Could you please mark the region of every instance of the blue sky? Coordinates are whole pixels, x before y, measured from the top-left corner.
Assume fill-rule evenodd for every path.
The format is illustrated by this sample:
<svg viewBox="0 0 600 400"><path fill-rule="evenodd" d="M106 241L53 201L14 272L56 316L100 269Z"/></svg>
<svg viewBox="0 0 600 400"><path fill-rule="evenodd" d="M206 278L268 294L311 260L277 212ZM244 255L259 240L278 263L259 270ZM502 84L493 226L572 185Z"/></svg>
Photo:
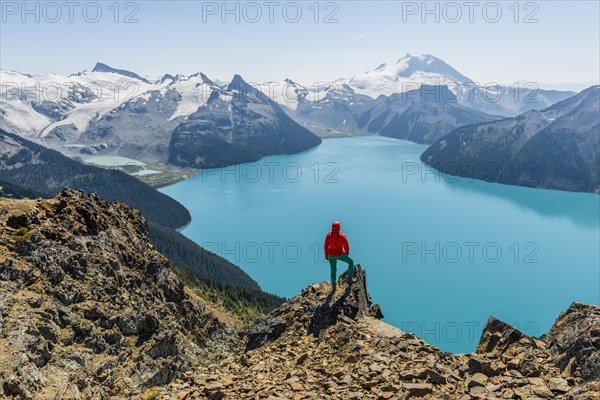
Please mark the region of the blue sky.
<svg viewBox="0 0 600 400"><path fill-rule="evenodd" d="M60 74L68 74L91 68L98 61L147 76L156 76L165 73L191 73L201 71L213 78L229 81L235 72L252 82L291 78L304 84L346 77L374 68L382 62L394 62L406 53L435 55L475 81L511 83L521 80L540 83L546 87L581 88L600 81L600 1L551 1L519 2L516 8L513 1L478 1L470 8L463 2L428 2L426 6L430 13L425 13L421 2L391 1L348 1L326 2L306 2L274 1L270 7L264 2L228 2L226 6L235 12L226 15L222 2L184 1L143 1L118 3L119 14L115 14L114 1L78 2L71 10L59 1L50 6L48 2L28 2L25 11L21 1L1 0L0 67L33 74L51 71ZM126 16L133 14L129 19L138 22L125 23Z"/></svg>

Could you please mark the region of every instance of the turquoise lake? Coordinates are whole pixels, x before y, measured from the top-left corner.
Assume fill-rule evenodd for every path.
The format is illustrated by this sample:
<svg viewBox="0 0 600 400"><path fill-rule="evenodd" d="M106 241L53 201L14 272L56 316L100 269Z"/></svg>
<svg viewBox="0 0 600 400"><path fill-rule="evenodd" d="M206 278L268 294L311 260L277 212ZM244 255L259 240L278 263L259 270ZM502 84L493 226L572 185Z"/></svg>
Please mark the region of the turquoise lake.
<svg viewBox="0 0 600 400"><path fill-rule="evenodd" d="M296 155L267 157L257 162L207 171L193 178L162 189L190 210L193 220L181 233L199 244L239 265L267 291L290 298L310 284L329 279L329 265L324 259L322 245L332 221L339 220L349 239L352 257L366 269L368 286L374 302L381 304L386 322L415 334L448 352L474 352L482 329L491 314L531 335L538 336L547 332L556 317L574 301L600 304L600 196L502 185L443 175L422 164L418 158L427 146L381 137L326 139L319 147ZM344 270L345 264L339 262L338 274Z"/></svg>

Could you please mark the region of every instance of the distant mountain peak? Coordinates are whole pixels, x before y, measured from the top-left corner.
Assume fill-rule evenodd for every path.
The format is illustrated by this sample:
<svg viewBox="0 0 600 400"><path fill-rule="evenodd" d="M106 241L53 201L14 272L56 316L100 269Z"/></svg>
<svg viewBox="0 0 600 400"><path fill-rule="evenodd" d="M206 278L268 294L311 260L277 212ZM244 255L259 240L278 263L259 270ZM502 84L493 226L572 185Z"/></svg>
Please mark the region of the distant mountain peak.
<svg viewBox="0 0 600 400"><path fill-rule="evenodd" d="M411 53L407 53L409 52L405 53L405 55L399 58L396 63L399 63L405 60L411 59L414 56L410 54Z"/></svg>
<svg viewBox="0 0 600 400"><path fill-rule="evenodd" d="M463 83L466 82L472 82L472 80L462 74L442 60L430 54L424 54L413 56L408 53L395 64L401 68L397 70L397 75L404 77L410 77L415 73L433 73L445 76L454 81Z"/></svg>
<svg viewBox="0 0 600 400"><path fill-rule="evenodd" d="M176 77L172 76L173 75L166 73L168 74L163 75L163 76L159 81L161 84L168 80L175 81L176 79Z"/></svg>
<svg viewBox="0 0 600 400"><path fill-rule="evenodd" d="M247 85L247 84L243 78L238 74L235 74L230 83L229 86L242 85Z"/></svg>
<svg viewBox="0 0 600 400"><path fill-rule="evenodd" d="M106 64L99 62L98 61L92 71L93 72L98 72L113 73L125 76L132 78L137 79L146 83L151 83L146 79L133 72L125 70L112 68Z"/></svg>
<svg viewBox="0 0 600 400"><path fill-rule="evenodd" d="M456 84L460 85L466 83L472 84L473 81L442 60L430 54L413 55L408 52L394 63L382 63L373 70L353 76L347 83L359 94L366 95L374 99L382 94L388 96L394 93L400 93L417 88L420 84Z"/></svg>
<svg viewBox="0 0 600 400"><path fill-rule="evenodd" d="M235 74L233 78L227 87L227 91L238 91L237 95L233 97L238 99L251 97L255 101L257 101L268 104L273 102L270 98L257 88L254 86L246 82L239 74Z"/></svg>
<svg viewBox="0 0 600 400"><path fill-rule="evenodd" d="M203 73L200 72L199 75L203 81L207 83L214 84L214 82Z"/></svg>

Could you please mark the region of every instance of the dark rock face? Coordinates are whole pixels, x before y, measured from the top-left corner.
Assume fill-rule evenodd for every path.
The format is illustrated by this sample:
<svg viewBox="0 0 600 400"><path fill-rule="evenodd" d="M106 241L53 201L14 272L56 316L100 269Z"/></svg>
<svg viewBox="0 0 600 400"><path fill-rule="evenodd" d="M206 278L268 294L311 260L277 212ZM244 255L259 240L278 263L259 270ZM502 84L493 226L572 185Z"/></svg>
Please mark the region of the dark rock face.
<svg viewBox="0 0 600 400"><path fill-rule="evenodd" d="M559 315L550 331L545 338L548 343L549 350L554 353L564 355L560 364L561 370L566 369L573 357L581 370L581 377L587 380L600 380L600 309L596 306L575 302L567 310Z"/></svg>
<svg viewBox="0 0 600 400"><path fill-rule="evenodd" d="M65 114L69 111L74 108L73 104L67 102L61 103L44 100L38 103L31 103L34 110L44 115L53 120L59 120Z"/></svg>
<svg viewBox="0 0 600 400"><path fill-rule="evenodd" d="M248 349L253 349L259 347L266 342L274 340L281 336L285 331L287 327L287 321L278 316L269 316L266 318L255 321L251 327L247 331L248 343L247 345Z"/></svg>
<svg viewBox="0 0 600 400"><path fill-rule="evenodd" d="M423 85L416 89L401 93L395 93L388 96L382 95L374 99L367 96L357 94L350 86L344 85L336 88L334 84L331 88L327 88L325 96L317 101L307 100L317 96L300 94L296 111L288 111L296 120L325 136L331 136L361 133L374 134L421 143L431 144L446 134L461 126L495 120L499 117L461 105L446 85Z"/></svg>
<svg viewBox="0 0 600 400"><path fill-rule="evenodd" d="M342 319L355 321L361 318L374 315L371 308L372 304L371 298L367 291L366 280L366 272L357 264L355 270L355 276L352 283L347 283L347 272L343 273L338 280L337 291L332 291L331 285L326 284L312 285L305 289L298 295L262 319L257 320L248 330L246 334L248 340L247 347L253 349L261 346L266 342L275 340L293 325L300 325L307 333L318 337L321 331L336 324Z"/></svg>
<svg viewBox="0 0 600 400"><path fill-rule="evenodd" d="M181 282L170 269L168 261L152 247L148 239L147 227L141 213L117 202L107 203L97 196L66 190L53 199L32 201L2 200L0 207L0 229L0 325L0 396L28 399L53 398L52 388L61 387L64 398L74 398L78 392L84 398L134 395L149 386L166 384L177 374L202 361L206 362L221 352L235 353L240 344L237 334L224 326L186 293ZM27 227L27 236L16 236L17 227Z"/></svg>

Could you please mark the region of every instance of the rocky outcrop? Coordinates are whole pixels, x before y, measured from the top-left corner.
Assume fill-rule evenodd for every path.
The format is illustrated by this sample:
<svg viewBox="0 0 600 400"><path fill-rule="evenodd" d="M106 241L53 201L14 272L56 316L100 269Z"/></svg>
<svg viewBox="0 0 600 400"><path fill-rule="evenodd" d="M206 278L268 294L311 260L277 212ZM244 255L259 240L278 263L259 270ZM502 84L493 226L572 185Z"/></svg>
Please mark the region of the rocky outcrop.
<svg viewBox="0 0 600 400"><path fill-rule="evenodd" d="M600 395L600 383L591 379L582 379L583 375L572 350L586 348L582 353L591 358L579 357L583 360L591 359L590 366L594 364L594 357L599 355L598 349L592 350L586 345L579 347L574 345L575 337L586 331L592 332L600 327L597 319L600 307L575 303L571 308L560 316L548 335L539 339L530 337L511 326L491 316L483 331L476 353L468 355L467 369L471 375L466 382L469 393L492 397L493 392L501 391L500 398L593 399ZM554 337L557 331L570 331L558 340ZM573 315L573 308L579 308L579 315ZM560 347L558 341L566 346ZM572 314L571 318L564 317Z"/></svg>
<svg viewBox="0 0 600 400"><path fill-rule="evenodd" d="M322 296L322 285L316 284L304 289L300 294L272 312L264 318L256 320L247 333L248 342L247 348L254 349L281 336L288 328L301 329L310 334L318 337L321 331L334 325L341 320L357 320L362 317L382 314L378 306L373 308L371 298L367 291L365 271L358 264L355 268L355 276L351 285L347 284L347 271L339 278L338 285L344 290L330 291L324 299L326 301L320 301Z"/></svg>
<svg viewBox="0 0 600 400"><path fill-rule="evenodd" d="M199 361L208 362L221 353L233 354L240 344L236 335L204 310L204 306L189 295L180 281L171 271L167 260L153 248L148 239L146 223L139 212L117 202L107 203L96 196L68 190L51 200L1 200L0 205L0 322L0 397L28 399L63 398L106 398L117 395L131 396L153 386L167 384L179 373L192 367Z"/></svg>
<svg viewBox="0 0 600 400"><path fill-rule="evenodd" d="M503 354L510 349L513 344L520 343L524 343L529 346L535 347L534 341L526 335L509 325L499 320L492 316L488 319L477 347L477 352L480 353L499 355Z"/></svg>
<svg viewBox="0 0 600 400"><path fill-rule="evenodd" d="M591 380L600 380L600 308L589 304L574 302L567 310L559 315L550 331L545 338L550 351L560 357L560 366L563 371L570 369L572 365L576 364L580 367L582 379Z"/></svg>

